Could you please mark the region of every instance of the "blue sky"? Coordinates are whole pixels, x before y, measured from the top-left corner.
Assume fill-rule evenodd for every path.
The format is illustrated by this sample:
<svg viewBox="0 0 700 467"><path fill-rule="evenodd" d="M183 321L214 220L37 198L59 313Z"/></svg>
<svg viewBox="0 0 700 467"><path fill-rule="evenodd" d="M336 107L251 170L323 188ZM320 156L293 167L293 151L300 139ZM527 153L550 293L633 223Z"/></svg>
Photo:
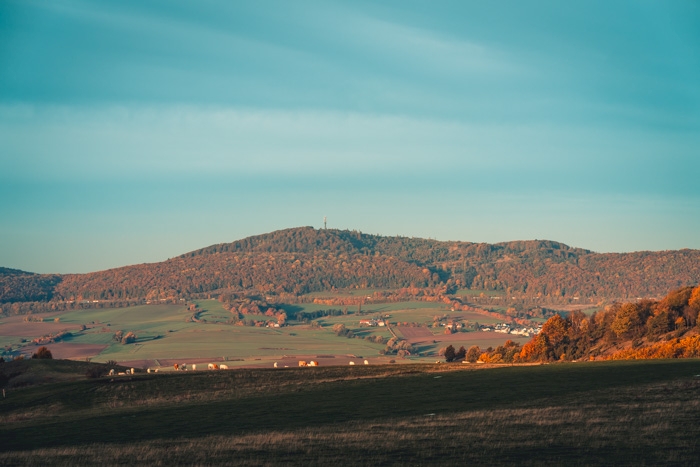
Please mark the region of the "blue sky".
<svg viewBox="0 0 700 467"><path fill-rule="evenodd" d="M321 226L325 215L330 227L374 233L491 243L519 239L546 238L601 252L700 248L700 6L696 1L478 2L352 2L18 1L0 1L0 266L43 272L86 272L129 264L160 261L197 248L283 228L305 225Z"/></svg>

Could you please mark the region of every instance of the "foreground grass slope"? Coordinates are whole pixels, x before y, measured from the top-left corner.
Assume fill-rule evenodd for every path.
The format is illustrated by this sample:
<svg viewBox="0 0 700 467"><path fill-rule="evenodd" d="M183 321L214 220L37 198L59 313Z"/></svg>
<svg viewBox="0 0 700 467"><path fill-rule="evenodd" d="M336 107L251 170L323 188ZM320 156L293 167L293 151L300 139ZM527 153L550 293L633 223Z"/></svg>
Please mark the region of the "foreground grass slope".
<svg viewBox="0 0 700 467"><path fill-rule="evenodd" d="M673 361L589 363L497 368L478 371L446 365L413 365L370 367L330 367L278 370L246 370L108 378L51 384L11 392L0 404L0 464L22 464L129 463L135 459L156 464L220 463L325 465L332 463L361 465L436 464L635 464L695 464L700 441L700 376L700 360Z"/></svg>

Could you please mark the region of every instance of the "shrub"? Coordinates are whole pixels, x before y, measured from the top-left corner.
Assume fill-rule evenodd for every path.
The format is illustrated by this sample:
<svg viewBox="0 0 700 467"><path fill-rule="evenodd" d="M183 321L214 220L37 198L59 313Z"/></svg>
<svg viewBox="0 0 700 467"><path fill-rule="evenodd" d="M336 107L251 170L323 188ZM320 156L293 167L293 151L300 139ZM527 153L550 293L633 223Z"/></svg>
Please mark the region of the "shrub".
<svg viewBox="0 0 700 467"><path fill-rule="evenodd" d="M86 377L95 379L100 377L104 375L105 371L103 367L99 366L89 366L86 371Z"/></svg>
<svg viewBox="0 0 700 467"><path fill-rule="evenodd" d="M123 344L129 344L135 342L137 337L133 332L128 332L126 335L125 334L121 340L122 345Z"/></svg>
<svg viewBox="0 0 700 467"><path fill-rule="evenodd" d="M47 347L43 346L37 350L37 352L32 355L32 359L52 359L52 353Z"/></svg>

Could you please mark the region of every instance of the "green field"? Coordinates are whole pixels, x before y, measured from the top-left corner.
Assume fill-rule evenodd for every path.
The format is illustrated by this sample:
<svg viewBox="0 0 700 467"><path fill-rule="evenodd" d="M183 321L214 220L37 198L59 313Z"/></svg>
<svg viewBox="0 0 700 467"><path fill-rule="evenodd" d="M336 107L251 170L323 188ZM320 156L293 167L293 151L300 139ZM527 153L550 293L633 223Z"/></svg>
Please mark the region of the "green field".
<svg viewBox="0 0 700 467"><path fill-rule="evenodd" d="M5 465L50 465L145 464L330 465L697 465L700 430L700 360L674 360L537 365L483 369L462 365L398 365L193 372L92 379L79 378L80 362L38 361L4 363L0 374L18 374L33 366L35 382L45 373L76 373L78 380L10 390L0 402L0 464Z"/></svg>
<svg viewBox="0 0 700 467"><path fill-rule="evenodd" d="M318 298L325 298L348 297L367 297L371 296L376 292L392 292L392 289L373 289L355 288L350 289L338 289L332 292L325 291L319 292L313 292L306 294L307 297Z"/></svg>
<svg viewBox="0 0 700 467"><path fill-rule="evenodd" d="M471 312L451 311L444 303L436 302L408 301L406 302L362 305L362 314L357 314L358 306L351 306L347 307L351 314L344 316L340 316L321 318L330 322L357 323L362 319L376 318L388 316L387 321L392 322L413 322L431 325L434 317L446 315L450 318L465 320L487 324L502 322L496 318ZM299 309L303 311L315 311L335 308L341 310L346 307L315 304L304 304L300 305L293 305L294 309Z"/></svg>
<svg viewBox="0 0 700 467"><path fill-rule="evenodd" d="M456 295L467 296L479 296L482 294L488 297L501 297L505 296L505 292L503 291L486 290L478 289L460 289L456 291Z"/></svg>
<svg viewBox="0 0 700 467"><path fill-rule="evenodd" d="M196 303L203 312L199 314L199 318L207 322L218 323L216 322L226 323L230 320L232 315L228 310L224 309L221 303L215 300L195 300L194 303Z"/></svg>

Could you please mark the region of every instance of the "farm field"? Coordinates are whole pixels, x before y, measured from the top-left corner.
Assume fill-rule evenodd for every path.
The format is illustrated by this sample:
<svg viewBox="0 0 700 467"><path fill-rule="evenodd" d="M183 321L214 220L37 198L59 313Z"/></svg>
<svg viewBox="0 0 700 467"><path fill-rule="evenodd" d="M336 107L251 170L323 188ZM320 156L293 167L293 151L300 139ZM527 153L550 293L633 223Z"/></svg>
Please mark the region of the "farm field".
<svg viewBox="0 0 700 467"><path fill-rule="evenodd" d="M433 343L438 346L452 345L457 347L462 346L468 348L473 345L476 345L483 349L490 347L495 347L502 344L507 340L511 340L518 343L523 344L529 341L529 337L518 336L494 332L486 332L482 331L474 332L458 332L453 334L433 333L431 329L422 327L409 327L401 326L396 329L400 335L413 344L429 345Z"/></svg>
<svg viewBox="0 0 700 467"><path fill-rule="evenodd" d="M320 317L306 324L289 319L289 326L274 328L231 325L231 315L217 300L197 300L197 322L190 321L193 314L185 305L145 305L121 308L80 310L32 316L37 322L25 322L22 316L0 318L0 341L4 349L31 355L41 344L56 352L57 358L88 359L97 362L116 361L139 367L159 367L170 361L181 362L225 361L231 366L271 366L276 361L295 359L316 359L320 356L336 356L321 363L344 364L354 358L369 358L376 362L389 361L391 356L384 357L379 353L385 346L365 339L371 336L380 336L387 340L393 336L387 327L359 327L360 319L383 318L392 323L416 323L432 327L434 317L491 324L499 321L495 318L470 312L452 312L442 303L413 301L396 303L363 305L361 314L357 313L359 307L349 307L346 315ZM425 339L418 339L420 355L412 355L401 362L434 361L440 348L449 344L487 347L501 345L510 335L476 332L445 335L444 328L420 327ZM300 311L311 312L339 307L317 304L286 305L289 313ZM123 344L112 339L117 331L132 332L137 336L134 343ZM342 324L354 332L355 338L337 337L332 329L335 324ZM64 332L69 332L56 343L31 342L32 340ZM264 319L259 315L244 315L247 321ZM523 344L528 339L514 338Z"/></svg>
<svg viewBox="0 0 700 467"><path fill-rule="evenodd" d="M358 306L347 306L351 314L318 318L319 321L324 320L330 323L357 323L360 319L383 318L392 323L417 323L431 325L435 316L445 317L451 319L456 319L485 324L494 324L503 321L493 317L472 312L458 311L451 311L445 304L437 302L408 301L403 302L380 304L370 304L362 306L362 314L356 314ZM342 309L346 307L320 304L303 304L289 306L295 311L302 311L311 312L329 309Z"/></svg>
<svg viewBox="0 0 700 467"><path fill-rule="evenodd" d="M697 465L697 440L700 436L700 377L700 361L694 360L577 363L505 367L439 364L206 371L78 380L10 390L0 404L0 462L4 465L32 464L37 465L117 464L138 461L151 464L329 465L506 465ZM63 380L69 379L61 361L6 362L8 373L21 371L21 365L35 367L35 380L44 372L64 373ZM69 370L79 374L79 366Z"/></svg>
<svg viewBox="0 0 700 467"><path fill-rule="evenodd" d="M456 291L456 295L463 296L481 296L481 295L489 297L504 297L506 292L500 291L489 290L473 289L460 289Z"/></svg>
<svg viewBox="0 0 700 467"><path fill-rule="evenodd" d="M414 301L406 301L404 302L378 303L374 304L365 304L361 306L361 316L369 317L374 314L390 314L393 312L398 312L407 313L414 312L416 316L428 318L432 321L432 316L438 313L441 314L449 311L444 303L436 302ZM286 305L292 310L307 311L314 311L328 309L342 309L347 308L349 312L356 314L359 308L358 305L330 305L313 303L305 304ZM406 317L409 318L413 315L407 314Z"/></svg>
<svg viewBox="0 0 700 467"><path fill-rule="evenodd" d="M392 292L392 289L376 289L354 288L348 289L337 289L331 292L326 291L318 292L312 292L305 295L312 298L322 298L345 297L367 297L371 296L376 292Z"/></svg>

